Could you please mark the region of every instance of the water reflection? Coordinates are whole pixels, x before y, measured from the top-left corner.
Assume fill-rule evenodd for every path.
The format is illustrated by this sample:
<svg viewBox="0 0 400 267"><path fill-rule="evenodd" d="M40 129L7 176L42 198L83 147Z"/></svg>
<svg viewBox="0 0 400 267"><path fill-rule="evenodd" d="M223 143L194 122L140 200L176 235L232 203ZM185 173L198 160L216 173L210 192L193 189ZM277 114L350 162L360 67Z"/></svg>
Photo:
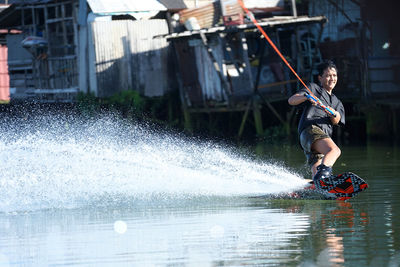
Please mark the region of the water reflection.
<svg viewBox="0 0 400 267"><path fill-rule="evenodd" d="M132 209L96 210L45 211L33 213L1 216L1 225L6 226L0 228L1 240L0 250L7 256L10 264L17 264L43 266L58 264L68 265L89 263L98 266L111 262L140 266L157 265L189 265L196 264L202 266L256 264L270 264L295 263L302 252L297 242L306 235L309 227L309 217L299 213L291 213L284 210L261 207L257 208L246 200L236 200L242 205L217 206L213 205L181 207L165 206L159 207L149 206ZM117 224L126 228L121 233L115 230Z"/></svg>
<svg viewBox="0 0 400 267"><path fill-rule="evenodd" d="M322 207L321 219L314 224L327 225L330 234L334 234L335 240L343 239L344 255L344 266L383 266L400 263L397 256L400 249L400 241L396 234L400 232L400 225L395 223L400 219L400 179L400 158L399 147L385 144L368 143L364 146L343 146L341 156L335 166L334 172L338 173L351 170L366 179L371 187L349 203L341 204L350 206ZM275 146L265 146L263 150L268 151L271 156L282 160L306 177L310 174L304 168L304 156L292 154L288 156ZM320 229L317 233L313 232L316 240L325 233ZM316 256L323 251L319 250L307 258L315 258L311 262L315 263ZM314 249L318 247L317 244L313 243ZM315 218L311 213L309 218ZM299 150L297 146L292 150ZM342 258L337 255L338 261ZM329 237L324 237L327 241ZM337 248L343 246L339 244Z"/></svg>
<svg viewBox="0 0 400 267"><path fill-rule="evenodd" d="M37 266L60 265L117 266L153 266L158 265L207 266L268 265L299 266L398 266L399 253L398 224L392 222L398 220L399 201L397 196L376 203L370 199L370 190L350 202L311 200L287 200L244 198L200 199L179 204L172 202L165 203L143 202L127 207L90 208L67 210L45 210L36 212L0 214L0 266L14 265Z"/></svg>
<svg viewBox="0 0 400 267"><path fill-rule="evenodd" d="M0 132L0 159L9 167L0 170L0 266L51 266L55 265L112 266L376 266L399 266L400 250L400 184L398 178L400 174L400 154L398 147L370 145L361 147L342 146L342 155L335 166L335 172L353 171L368 181L370 188L349 202L333 201L254 198L250 197L288 190L304 185L302 177L308 177L309 171L304 164L304 156L299 148L287 145L263 147L253 154L262 153L253 159L215 145L181 140L177 137L152 134L145 129L127 127L111 120L70 124L66 134L64 123L59 123L60 128L43 128L41 124L24 134L17 128L11 133L4 125ZM52 136L45 135L51 129Z"/></svg>
<svg viewBox="0 0 400 267"><path fill-rule="evenodd" d="M310 220L309 235L306 236L301 246L303 248L302 261L303 266L387 266L396 262L397 256L400 249L400 240L395 236L398 231L398 226L390 223L393 219L393 215L398 221L399 217L390 212L385 212L383 208L387 203L379 204L365 201L369 199L368 192L355 199L350 202L328 201L272 201L267 204L268 208L284 208L289 212L304 213ZM390 200L388 197L386 202L390 202L392 207L399 210L399 201L398 195Z"/></svg>

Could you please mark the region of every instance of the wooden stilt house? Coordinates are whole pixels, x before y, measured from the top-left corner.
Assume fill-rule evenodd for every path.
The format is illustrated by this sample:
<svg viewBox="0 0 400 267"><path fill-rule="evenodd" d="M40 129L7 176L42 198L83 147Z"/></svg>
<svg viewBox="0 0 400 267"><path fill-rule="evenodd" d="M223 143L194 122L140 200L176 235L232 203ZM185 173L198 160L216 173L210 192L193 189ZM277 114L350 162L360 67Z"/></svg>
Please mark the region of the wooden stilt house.
<svg viewBox="0 0 400 267"><path fill-rule="evenodd" d="M98 97L107 97L125 90L136 90L147 96L163 95L168 89L169 83L167 68L168 43L163 39L154 39L152 36L169 33L168 22L163 18L156 17L161 12L166 12L167 8L156 0L136 1L123 0L119 1L99 0L14 0L11 6L0 13L0 28L20 30L20 34L7 34L8 62L10 76L11 100L21 99L48 102L68 102L74 100L78 92L91 93ZM179 11L179 6L174 6L175 10Z"/></svg>
<svg viewBox="0 0 400 267"><path fill-rule="evenodd" d="M296 89L291 86L298 81L291 75L276 54L270 47L254 24L244 18L244 13L237 17L233 13L230 18L222 20L222 11L218 1L197 9L181 11L180 22L186 25L187 31L171 34L166 37L174 46L176 54L180 92L187 128L191 129L191 114L198 113L233 112L243 112L243 117L238 132L239 137L242 133L250 110L254 115L254 123L257 133L261 135L263 130L260 105L266 105L280 122L286 126L290 120L283 118L271 103L275 101L284 99ZM299 74L303 76L305 80L311 80L316 66L321 60L318 48L318 43L326 18L322 16L309 17L303 16L285 15L258 19L259 25L268 33L290 62L296 67ZM315 38L302 38L303 34L312 32ZM240 8L236 12L243 12Z"/></svg>

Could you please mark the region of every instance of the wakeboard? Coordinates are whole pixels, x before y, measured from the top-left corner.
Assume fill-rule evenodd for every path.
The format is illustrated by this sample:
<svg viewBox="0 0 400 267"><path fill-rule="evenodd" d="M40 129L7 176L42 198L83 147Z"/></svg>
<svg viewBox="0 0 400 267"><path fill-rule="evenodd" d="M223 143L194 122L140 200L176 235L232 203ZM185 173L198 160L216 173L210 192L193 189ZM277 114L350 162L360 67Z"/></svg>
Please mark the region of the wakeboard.
<svg viewBox="0 0 400 267"><path fill-rule="evenodd" d="M347 172L317 181L318 184L310 183L305 189L293 192L293 198L307 198L307 196L315 195L316 194L320 195L322 199L328 199L347 200L352 198L368 188L367 182L357 175L351 172Z"/></svg>

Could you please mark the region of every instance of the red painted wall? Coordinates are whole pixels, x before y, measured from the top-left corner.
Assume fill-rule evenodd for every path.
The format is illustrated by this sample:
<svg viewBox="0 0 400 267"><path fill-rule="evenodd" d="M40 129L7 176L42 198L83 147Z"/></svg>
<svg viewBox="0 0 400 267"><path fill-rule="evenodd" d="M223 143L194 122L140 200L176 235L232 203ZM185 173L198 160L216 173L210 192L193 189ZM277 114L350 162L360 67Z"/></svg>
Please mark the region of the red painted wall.
<svg viewBox="0 0 400 267"><path fill-rule="evenodd" d="M7 46L0 45L0 102L9 101L10 99L10 90L9 92L10 87L9 86L10 82L8 70L7 57L7 50L8 52Z"/></svg>

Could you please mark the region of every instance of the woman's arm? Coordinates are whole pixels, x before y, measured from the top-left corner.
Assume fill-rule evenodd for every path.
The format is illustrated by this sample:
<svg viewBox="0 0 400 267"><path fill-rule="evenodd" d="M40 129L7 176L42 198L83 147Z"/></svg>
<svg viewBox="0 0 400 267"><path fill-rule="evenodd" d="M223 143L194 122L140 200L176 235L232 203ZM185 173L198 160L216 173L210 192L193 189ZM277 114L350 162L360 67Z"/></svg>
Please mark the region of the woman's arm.
<svg viewBox="0 0 400 267"><path fill-rule="evenodd" d="M339 112L331 108L330 108L335 114L336 116L335 117L329 114L330 116L331 121L333 125L335 125L339 124L340 120L341 120L341 116Z"/></svg>
<svg viewBox="0 0 400 267"><path fill-rule="evenodd" d="M306 101L307 99L307 97L303 94L305 93L297 93L293 95L288 99L288 103L293 106L299 105L300 104Z"/></svg>
<svg viewBox="0 0 400 267"><path fill-rule="evenodd" d="M345 122L345 112L343 104L340 101L339 103L336 107L336 109L331 108L335 113L336 116L335 117L331 117L331 121L333 124L334 125L343 124L344 126Z"/></svg>

